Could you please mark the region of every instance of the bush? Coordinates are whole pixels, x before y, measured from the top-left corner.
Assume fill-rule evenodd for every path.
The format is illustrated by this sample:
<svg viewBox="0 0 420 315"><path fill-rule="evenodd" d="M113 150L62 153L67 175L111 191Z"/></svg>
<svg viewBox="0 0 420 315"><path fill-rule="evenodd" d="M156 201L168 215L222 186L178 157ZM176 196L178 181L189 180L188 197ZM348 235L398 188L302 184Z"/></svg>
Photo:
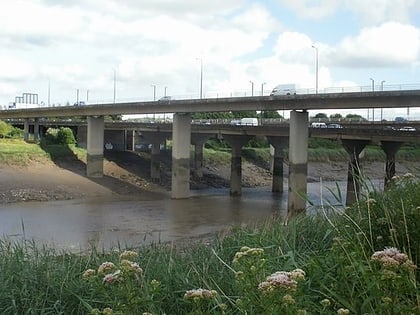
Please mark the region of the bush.
<svg viewBox="0 0 420 315"><path fill-rule="evenodd" d="M48 128L48 129L43 139L46 145L47 144L60 144L64 145L75 144L76 142L73 132L70 128L66 127L62 127L58 129L54 128Z"/></svg>

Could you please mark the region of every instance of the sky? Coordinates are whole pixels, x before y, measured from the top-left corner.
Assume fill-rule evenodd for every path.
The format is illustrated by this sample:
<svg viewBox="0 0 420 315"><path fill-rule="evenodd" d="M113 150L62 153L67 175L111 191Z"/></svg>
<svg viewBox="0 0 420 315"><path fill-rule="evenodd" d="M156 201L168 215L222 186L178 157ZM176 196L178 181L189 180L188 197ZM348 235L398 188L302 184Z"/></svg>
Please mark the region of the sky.
<svg viewBox="0 0 420 315"><path fill-rule="evenodd" d="M175 98L200 98L200 91L204 97L267 95L277 84L295 84L300 93L313 93L318 82L318 92L405 89L420 88L420 0L157 0L0 0L0 105L6 105L24 92L39 94L39 101L52 106L71 104L79 100L91 103L112 102L115 96L116 102L139 101L158 99L166 94ZM399 115L416 115L417 111L395 110L386 110L384 119Z"/></svg>

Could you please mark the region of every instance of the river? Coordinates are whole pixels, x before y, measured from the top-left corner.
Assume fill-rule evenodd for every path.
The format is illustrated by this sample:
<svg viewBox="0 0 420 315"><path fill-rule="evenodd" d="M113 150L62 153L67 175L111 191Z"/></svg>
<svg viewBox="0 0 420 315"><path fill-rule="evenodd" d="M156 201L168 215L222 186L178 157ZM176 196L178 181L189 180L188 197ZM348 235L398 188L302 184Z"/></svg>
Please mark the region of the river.
<svg viewBox="0 0 420 315"><path fill-rule="evenodd" d="M192 191L192 197L188 199L173 200L168 193L167 198L148 201L140 200L135 197L110 196L109 198L102 198L40 202L26 202L0 205L0 234L7 239L32 239L38 244L43 244L75 252L85 250L93 246L103 249L111 249L117 246L134 247L152 243L176 241L208 236L235 224L254 222L266 219L272 216L285 215L287 202L287 192L280 194L273 194L270 187L259 187L257 188L243 188L241 197L229 197L229 189L211 189ZM332 193L337 194L336 182L322 183L308 183L308 200L317 206L323 203L341 206L335 199ZM338 182L339 190L345 195L345 182Z"/></svg>

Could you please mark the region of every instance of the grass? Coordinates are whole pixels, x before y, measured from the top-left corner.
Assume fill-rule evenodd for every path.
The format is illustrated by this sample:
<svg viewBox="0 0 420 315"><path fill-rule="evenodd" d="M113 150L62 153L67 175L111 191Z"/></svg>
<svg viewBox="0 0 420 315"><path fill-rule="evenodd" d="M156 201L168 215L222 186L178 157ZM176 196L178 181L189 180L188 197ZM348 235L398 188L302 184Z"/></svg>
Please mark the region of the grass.
<svg viewBox="0 0 420 315"><path fill-rule="evenodd" d="M136 249L118 248L108 252L92 249L84 253L76 254L59 251L25 240L16 243L6 239L0 242L0 308L3 314L420 314L419 286L420 274L413 264L420 264L420 181L408 175L394 179L390 187L385 193L373 190L367 191L361 201L345 211L331 208L317 215L293 217L286 222L281 216L247 226L234 226L227 235L217 237L211 244L194 244L187 246L172 244L155 244Z"/></svg>
<svg viewBox="0 0 420 315"><path fill-rule="evenodd" d="M118 248L107 252L92 248L84 253L76 254L47 247L29 240L14 241L4 238L0 240L0 314L294 314L420 314L420 271L413 266L420 264L420 181L409 175L394 178L388 189L384 192L374 190L367 185L363 186L363 195L360 201L344 211L327 205L317 215L293 217L286 221L281 217L274 217L266 221L246 226L233 226L228 234L217 237L209 244L198 243L187 246L176 244L155 244L139 248ZM24 158L59 157L70 152L53 146L42 150L39 146L12 140L6 143L2 140L0 146L2 154ZM215 152L209 155L218 163L230 158L228 152ZM247 157L254 157L265 150L246 150ZM71 154L78 156L85 153L71 147Z"/></svg>

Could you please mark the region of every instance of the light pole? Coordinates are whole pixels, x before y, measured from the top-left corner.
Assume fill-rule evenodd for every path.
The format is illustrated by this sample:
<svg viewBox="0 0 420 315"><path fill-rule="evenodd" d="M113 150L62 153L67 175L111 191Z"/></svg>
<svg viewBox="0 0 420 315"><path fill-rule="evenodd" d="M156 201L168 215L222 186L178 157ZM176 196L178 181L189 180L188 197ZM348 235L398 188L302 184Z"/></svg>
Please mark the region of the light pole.
<svg viewBox="0 0 420 315"><path fill-rule="evenodd" d="M202 58L195 58L200 61L200 99L202 99L203 93L203 62Z"/></svg>
<svg viewBox="0 0 420 315"><path fill-rule="evenodd" d="M253 81L249 81L251 84L251 96L255 95L254 94L254 82Z"/></svg>
<svg viewBox="0 0 420 315"><path fill-rule="evenodd" d="M315 71L316 81L316 94L318 94L318 75L319 59L318 48L316 46L312 45L312 48L314 48L316 52L316 67Z"/></svg>
<svg viewBox="0 0 420 315"><path fill-rule="evenodd" d="M89 98L89 89L87 89L86 94L86 102L88 102Z"/></svg>
<svg viewBox="0 0 420 315"><path fill-rule="evenodd" d="M48 107L50 107L50 80L48 80Z"/></svg>
<svg viewBox="0 0 420 315"><path fill-rule="evenodd" d="M384 83L387 81L383 80L381 82L381 91L383 91L384 85ZM383 119L383 108L381 108L381 123Z"/></svg>
<svg viewBox="0 0 420 315"><path fill-rule="evenodd" d="M113 69L113 102L115 105L116 101L116 71L117 70Z"/></svg>
<svg viewBox="0 0 420 315"><path fill-rule="evenodd" d="M370 78L370 79L372 83L372 93L374 91L374 87L375 87L374 83L374 79Z"/></svg>
<svg viewBox="0 0 420 315"><path fill-rule="evenodd" d="M167 94L167 88L169 87L165 86L164 89L164 95L166 98Z"/></svg>
<svg viewBox="0 0 420 315"><path fill-rule="evenodd" d="M374 92L375 87L374 80L375 79L371 78L370 79L372 83L372 92ZM374 108L372 108L372 120L374 123ZM368 110L369 112L369 109Z"/></svg>
<svg viewBox="0 0 420 315"><path fill-rule="evenodd" d="M265 82L261 84L261 96L264 96L264 85L267 83Z"/></svg>
<svg viewBox="0 0 420 315"><path fill-rule="evenodd" d="M76 103L78 107L79 103L79 89L76 89L77 94L76 92L77 95L76 96L77 102Z"/></svg>
<svg viewBox="0 0 420 315"><path fill-rule="evenodd" d="M151 85L151 86L153 89L153 101L156 101L156 85ZM153 121L155 121L155 113L153 113Z"/></svg>

